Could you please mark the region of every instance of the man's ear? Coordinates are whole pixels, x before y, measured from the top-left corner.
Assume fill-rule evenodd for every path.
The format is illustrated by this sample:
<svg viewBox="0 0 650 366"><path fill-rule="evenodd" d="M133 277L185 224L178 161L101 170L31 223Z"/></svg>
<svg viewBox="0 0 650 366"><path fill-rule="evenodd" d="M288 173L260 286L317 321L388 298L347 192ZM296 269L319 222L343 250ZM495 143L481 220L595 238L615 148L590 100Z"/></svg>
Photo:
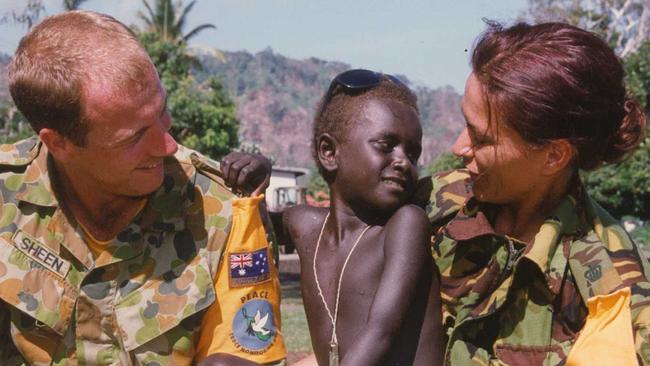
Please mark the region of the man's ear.
<svg viewBox="0 0 650 366"><path fill-rule="evenodd" d="M317 142L317 152L319 161L323 169L329 172L335 172L338 168L338 162L336 158L338 145L336 140L331 134L327 133L323 133L317 137L316 144Z"/></svg>
<svg viewBox="0 0 650 366"><path fill-rule="evenodd" d="M575 152L574 146L566 139L558 139L556 140L551 140L545 148L546 150L546 160L544 166L545 173L552 175L564 170L568 166L569 166L574 158Z"/></svg>
<svg viewBox="0 0 650 366"><path fill-rule="evenodd" d="M74 143L70 140L56 131L52 129L48 128L42 128L39 132L39 137L41 141L45 144L48 150L57 161L65 162L69 160L73 153L72 148L74 147Z"/></svg>

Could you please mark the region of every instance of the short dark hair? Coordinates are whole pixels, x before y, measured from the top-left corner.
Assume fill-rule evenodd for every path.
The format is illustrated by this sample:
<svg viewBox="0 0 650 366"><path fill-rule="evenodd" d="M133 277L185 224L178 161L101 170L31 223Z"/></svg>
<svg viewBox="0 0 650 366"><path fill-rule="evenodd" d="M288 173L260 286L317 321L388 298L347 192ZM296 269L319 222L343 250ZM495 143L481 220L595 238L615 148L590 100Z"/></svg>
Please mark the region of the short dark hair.
<svg viewBox="0 0 650 366"><path fill-rule="evenodd" d="M605 163L618 162L635 149L644 138L646 118L642 108L637 101L627 96L623 80L624 72L620 61L609 46L595 34L564 23L546 23L535 25L522 23L506 28L497 23L489 22L487 31L480 36L474 48L471 61L473 72L484 89L489 109L496 112L490 116L491 123L495 115L517 131L528 143L542 145L550 140L564 138L568 139L577 151L576 162L578 168L589 170Z"/></svg>
<svg viewBox="0 0 650 366"><path fill-rule="evenodd" d="M85 146L88 129L84 108L84 93L89 83L96 82L105 83L115 88L114 92L125 91L142 82L143 76L153 68L150 58L131 29L110 16L90 11L71 11L47 17L33 28L21 40L9 68L8 76L10 91L16 105L37 134L44 127L53 129L80 146Z"/></svg>
<svg viewBox="0 0 650 366"><path fill-rule="evenodd" d="M351 124L357 120L353 114L358 112L357 107L362 104L372 99L391 100L399 102L412 108L417 112L417 96L404 84L395 82L385 75L382 75L380 83L370 88L354 90L338 85L332 91L330 99L325 94L321 99L315 112L312 141L312 155L322 175L322 169L318 157L317 138L327 132L340 141L344 141L347 137Z"/></svg>

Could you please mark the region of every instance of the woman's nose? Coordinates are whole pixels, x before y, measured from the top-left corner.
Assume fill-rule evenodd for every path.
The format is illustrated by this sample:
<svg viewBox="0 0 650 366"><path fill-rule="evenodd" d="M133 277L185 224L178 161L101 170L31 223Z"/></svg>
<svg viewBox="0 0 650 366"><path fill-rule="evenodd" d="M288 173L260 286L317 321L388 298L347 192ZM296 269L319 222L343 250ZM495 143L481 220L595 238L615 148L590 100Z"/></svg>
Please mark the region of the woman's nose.
<svg viewBox="0 0 650 366"><path fill-rule="evenodd" d="M452 151L456 156L463 157L467 157L472 151L471 141L469 137L468 130L467 128L464 128L454 143L452 147Z"/></svg>

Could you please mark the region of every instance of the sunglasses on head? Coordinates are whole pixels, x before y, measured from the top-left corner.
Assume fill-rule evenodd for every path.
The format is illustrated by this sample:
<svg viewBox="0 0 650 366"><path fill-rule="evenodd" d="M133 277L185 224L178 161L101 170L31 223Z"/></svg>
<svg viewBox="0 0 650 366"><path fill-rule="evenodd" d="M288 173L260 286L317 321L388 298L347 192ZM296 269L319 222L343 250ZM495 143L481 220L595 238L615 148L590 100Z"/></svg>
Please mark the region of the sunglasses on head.
<svg viewBox="0 0 650 366"><path fill-rule="evenodd" d="M385 76L394 83L400 85L404 85L399 79L392 75L386 74L364 69L353 69L341 73L333 79L327 91L324 104L329 103L338 85L348 91L359 91L372 88L380 84L383 76Z"/></svg>

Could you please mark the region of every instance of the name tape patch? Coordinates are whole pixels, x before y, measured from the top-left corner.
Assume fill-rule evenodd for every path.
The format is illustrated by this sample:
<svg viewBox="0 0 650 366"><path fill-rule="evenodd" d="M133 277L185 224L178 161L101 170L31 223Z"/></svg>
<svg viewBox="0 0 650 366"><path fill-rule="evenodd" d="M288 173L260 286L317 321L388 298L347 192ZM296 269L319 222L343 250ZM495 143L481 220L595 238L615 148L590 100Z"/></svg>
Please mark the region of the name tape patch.
<svg viewBox="0 0 650 366"><path fill-rule="evenodd" d="M14 234L13 243L16 248L31 259L37 262L46 268L63 278L66 276L71 266L69 262L61 258L46 246L20 230Z"/></svg>

